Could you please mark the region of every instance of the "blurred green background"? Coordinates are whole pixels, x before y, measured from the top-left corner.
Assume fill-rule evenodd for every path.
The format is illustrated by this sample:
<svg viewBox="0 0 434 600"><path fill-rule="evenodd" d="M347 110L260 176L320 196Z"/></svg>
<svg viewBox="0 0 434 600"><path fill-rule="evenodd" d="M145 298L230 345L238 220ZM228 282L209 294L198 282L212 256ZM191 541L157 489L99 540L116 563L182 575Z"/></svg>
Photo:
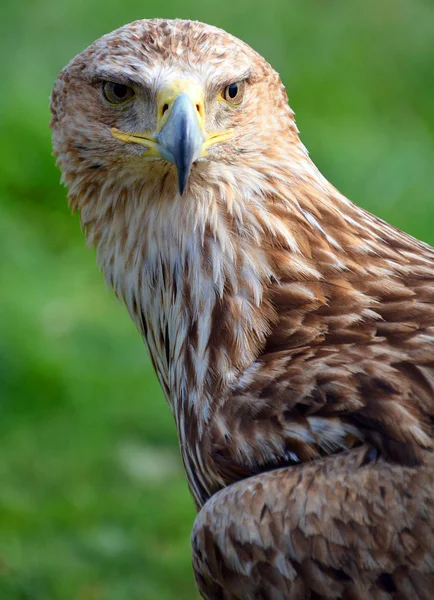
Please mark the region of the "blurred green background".
<svg viewBox="0 0 434 600"><path fill-rule="evenodd" d="M159 16L198 19L223 27L251 44L273 64L285 81L303 139L317 165L336 186L356 202L427 242L434 243L434 10L433 0L366 0L362 2L298 0L201 1L107 0L28 0L0 6L0 43L2 78L0 97L0 440L0 600L188 600L196 597L190 565L189 537L194 513L180 463L174 426L140 340L125 311L105 287L92 251L86 251L76 215L71 217L50 150L48 98L55 76L68 60L101 35L133 19Z"/></svg>

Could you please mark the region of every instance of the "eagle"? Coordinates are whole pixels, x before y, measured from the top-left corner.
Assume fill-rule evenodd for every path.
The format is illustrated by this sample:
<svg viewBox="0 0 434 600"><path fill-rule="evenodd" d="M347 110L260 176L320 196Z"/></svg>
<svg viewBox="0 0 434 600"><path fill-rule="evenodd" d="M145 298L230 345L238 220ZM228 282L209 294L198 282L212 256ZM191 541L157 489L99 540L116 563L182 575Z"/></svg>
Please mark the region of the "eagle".
<svg viewBox="0 0 434 600"><path fill-rule="evenodd" d="M282 81L270 65L244 42L213 26L186 20L137 20L97 40L68 64L56 79L51 99L53 146L72 209L80 213L82 228L107 282L124 303L142 336L174 418L188 484L198 511L192 534L193 569L201 597L210 600L365 600L432 600L434 596L434 249L361 209L337 191L316 168L302 144Z"/></svg>

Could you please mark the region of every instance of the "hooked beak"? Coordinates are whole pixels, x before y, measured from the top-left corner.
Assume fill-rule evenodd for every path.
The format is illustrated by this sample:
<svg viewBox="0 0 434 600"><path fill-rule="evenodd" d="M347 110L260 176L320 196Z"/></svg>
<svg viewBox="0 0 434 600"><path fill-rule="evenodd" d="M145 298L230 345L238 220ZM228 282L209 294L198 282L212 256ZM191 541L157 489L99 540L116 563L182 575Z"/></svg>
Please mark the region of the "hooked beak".
<svg viewBox="0 0 434 600"><path fill-rule="evenodd" d="M192 165L201 155L203 143L206 139L195 112L197 112L190 99L186 94L180 94L174 101L170 116L161 131L156 137L162 158L174 164L177 168L179 193L183 195L188 179Z"/></svg>
<svg viewBox="0 0 434 600"><path fill-rule="evenodd" d="M173 81L157 95L158 113L156 132L147 131L141 134L126 133L115 128L111 129L111 134L120 141L128 143L134 143L147 147L142 156L161 158L175 165L177 170L179 194L182 196L186 188L193 163L199 158L207 155L207 149L214 144L228 139L232 134L231 130L220 134L207 135L204 126L204 96L202 88L196 83L184 79Z"/></svg>

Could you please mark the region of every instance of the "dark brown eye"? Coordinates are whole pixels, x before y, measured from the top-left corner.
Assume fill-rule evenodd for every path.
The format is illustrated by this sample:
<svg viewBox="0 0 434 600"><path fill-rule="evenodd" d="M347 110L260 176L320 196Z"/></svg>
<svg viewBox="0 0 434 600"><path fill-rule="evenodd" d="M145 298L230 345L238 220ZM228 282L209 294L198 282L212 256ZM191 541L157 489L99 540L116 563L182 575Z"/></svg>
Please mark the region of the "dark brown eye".
<svg viewBox="0 0 434 600"><path fill-rule="evenodd" d="M135 95L134 90L130 87L124 84L107 81L103 83L103 94L105 99L111 104L115 105L119 105L123 104L132 99Z"/></svg>
<svg viewBox="0 0 434 600"><path fill-rule="evenodd" d="M242 81L240 82L236 82L229 85L224 88L221 93L222 98L229 103L236 105L241 103L244 93L244 82Z"/></svg>

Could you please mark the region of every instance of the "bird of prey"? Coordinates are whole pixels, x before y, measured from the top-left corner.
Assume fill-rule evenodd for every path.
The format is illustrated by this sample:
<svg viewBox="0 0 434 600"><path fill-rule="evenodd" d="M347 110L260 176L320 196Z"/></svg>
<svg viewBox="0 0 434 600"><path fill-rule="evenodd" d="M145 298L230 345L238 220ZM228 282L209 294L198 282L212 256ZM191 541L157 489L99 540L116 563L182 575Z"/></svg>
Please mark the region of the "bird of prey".
<svg viewBox="0 0 434 600"><path fill-rule="evenodd" d="M65 66L55 84L51 101L54 150L73 210L78 210L88 242L96 247L99 266L140 330L175 420L188 484L199 512L192 533L193 565L200 593L208 600L434 599L434 480L433 435L434 395L434 249L402 232L351 203L320 174L302 144L283 84L271 66L245 43L212 26L183 20L142 20L131 23L99 39Z"/></svg>

